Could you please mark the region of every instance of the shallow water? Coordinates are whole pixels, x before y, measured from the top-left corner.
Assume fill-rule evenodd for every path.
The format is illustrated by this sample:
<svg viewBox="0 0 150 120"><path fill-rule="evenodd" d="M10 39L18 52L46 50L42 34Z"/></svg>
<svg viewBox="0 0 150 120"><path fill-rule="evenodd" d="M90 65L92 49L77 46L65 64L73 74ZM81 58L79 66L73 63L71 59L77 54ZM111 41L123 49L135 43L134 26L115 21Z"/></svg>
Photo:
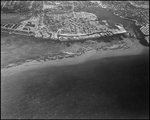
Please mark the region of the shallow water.
<svg viewBox="0 0 150 120"><path fill-rule="evenodd" d="M1 88L2 97L1 102L2 118L149 118L148 110L149 112L149 90L148 57L147 53L142 55L132 56L106 58L94 60L89 61L81 64L75 65L56 67L48 67L34 70L30 70L22 73L18 75L13 75L2 79Z"/></svg>

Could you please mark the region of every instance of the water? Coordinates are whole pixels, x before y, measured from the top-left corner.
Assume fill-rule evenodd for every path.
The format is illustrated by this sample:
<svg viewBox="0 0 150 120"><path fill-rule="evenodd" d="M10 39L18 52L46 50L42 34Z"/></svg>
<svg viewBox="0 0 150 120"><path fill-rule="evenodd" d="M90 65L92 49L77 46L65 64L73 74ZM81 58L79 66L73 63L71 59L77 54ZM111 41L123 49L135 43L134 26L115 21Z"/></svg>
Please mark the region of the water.
<svg viewBox="0 0 150 120"><path fill-rule="evenodd" d="M149 92L148 57L147 53L142 55L134 56L116 57L106 58L95 60L90 61L81 64L75 65L56 67L48 67L40 69L26 71L18 75L14 75L6 78L2 78L2 102L1 100L2 108L2 118L148 118L149 104Z"/></svg>
<svg viewBox="0 0 150 120"><path fill-rule="evenodd" d="M90 7L82 10L84 11L96 14L98 18L98 20L107 20L107 21L112 28L116 29L115 23L120 23L125 27L130 26L128 25L132 24L133 28L134 31L136 35L137 35L140 42L143 46L148 47L149 45L145 39L144 37L147 35L145 35L141 32L140 27L141 27L143 26L138 26L135 24L136 22L132 20L127 19L119 17L119 16L114 15L113 11L109 11L105 9L98 7Z"/></svg>
<svg viewBox="0 0 150 120"><path fill-rule="evenodd" d="M148 52L140 55L133 56L117 57L105 58L96 60L92 60L88 62L76 65L65 66L57 67L47 67L39 69L33 70L29 70L20 74L2 78L1 83L1 112L2 118L149 118L149 76L148 72L149 72ZM127 24L124 20L122 23ZM38 42L41 40L37 38Z"/></svg>

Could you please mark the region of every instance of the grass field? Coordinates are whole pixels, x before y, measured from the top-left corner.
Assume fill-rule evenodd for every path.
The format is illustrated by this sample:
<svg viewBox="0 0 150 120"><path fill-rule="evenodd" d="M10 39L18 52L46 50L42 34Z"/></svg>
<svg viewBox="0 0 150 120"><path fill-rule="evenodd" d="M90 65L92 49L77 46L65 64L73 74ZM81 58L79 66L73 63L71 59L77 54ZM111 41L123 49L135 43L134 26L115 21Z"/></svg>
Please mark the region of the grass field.
<svg viewBox="0 0 150 120"><path fill-rule="evenodd" d="M21 15L17 14L13 13L15 14L10 13L12 14L7 13L9 14L1 13L1 21L2 25L4 23L19 23L23 21L24 20L30 19L28 18L30 17L25 17Z"/></svg>

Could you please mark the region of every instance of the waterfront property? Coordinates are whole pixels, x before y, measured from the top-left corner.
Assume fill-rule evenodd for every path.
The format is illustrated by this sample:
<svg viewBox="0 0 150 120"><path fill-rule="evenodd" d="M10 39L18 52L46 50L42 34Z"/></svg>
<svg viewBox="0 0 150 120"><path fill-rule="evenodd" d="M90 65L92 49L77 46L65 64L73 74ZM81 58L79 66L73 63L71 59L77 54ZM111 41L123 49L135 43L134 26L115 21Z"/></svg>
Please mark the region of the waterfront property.
<svg viewBox="0 0 150 120"><path fill-rule="evenodd" d="M71 13L62 15L58 14L58 16L56 15L51 15L49 16L54 17L53 21L56 26L51 27L51 23L49 27L45 20L48 18L41 17L42 15L37 16L39 17L32 17L28 20L22 21L20 25L10 23L3 25L1 25L1 28L9 30L14 30L13 33L24 35L39 37L42 37L48 39L61 40L59 41L77 40L91 38L97 38L103 36L110 36L116 34L124 33L128 32L123 28L123 26L119 24L114 25L119 29L112 29L108 28L108 24L106 20L105 22L105 25L101 25L100 22L97 21L97 17L93 14L84 12L76 12L78 13L74 13L74 15L70 20L70 17L69 15L73 15ZM69 18L67 20L67 17L64 23L61 22L64 21L60 18L65 16L68 15L69 16ZM60 27L61 28L57 27L57 23L59 19L59 24L61 23ZM91 21L91 16L93 16L92 19ZM41 21L45 21L44 23ZM47 19L50 20L50 19L51 18Z"/></svg>

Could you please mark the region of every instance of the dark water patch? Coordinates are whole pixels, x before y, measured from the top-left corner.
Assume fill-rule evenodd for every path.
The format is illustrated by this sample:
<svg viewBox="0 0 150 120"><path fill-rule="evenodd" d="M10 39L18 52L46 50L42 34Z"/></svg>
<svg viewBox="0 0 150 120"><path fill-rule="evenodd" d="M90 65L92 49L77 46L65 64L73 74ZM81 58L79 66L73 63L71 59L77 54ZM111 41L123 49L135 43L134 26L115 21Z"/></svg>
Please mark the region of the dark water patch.
<svg viewBox="0 0 150 120"><path fill-rule="evenodd" d="M34 70L30 70L14 76L3 78L2 89L2 118L67 118L148 118L149 92L149 75L148 58L147 53L143 55L134 56L116 57L112 57L89 61L81 64L57 67L47 67L39 69Z"/></svg>

